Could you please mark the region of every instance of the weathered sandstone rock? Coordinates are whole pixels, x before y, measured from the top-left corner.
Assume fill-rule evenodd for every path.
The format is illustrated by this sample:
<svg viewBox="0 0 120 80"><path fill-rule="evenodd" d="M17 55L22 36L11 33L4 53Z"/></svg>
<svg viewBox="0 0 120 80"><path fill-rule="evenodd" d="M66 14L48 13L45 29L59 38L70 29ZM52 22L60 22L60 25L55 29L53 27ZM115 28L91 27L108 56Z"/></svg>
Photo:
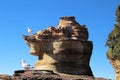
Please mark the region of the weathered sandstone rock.
<svg viewBox="0 0 120 80"><path fill-rule="evenodd" d="M6 75L2 74L0 74L0 80L110 80L112 79L107 79L100 77L102 78L96 78L92 76L82 75L63 75L65 74L61 75L55 74L51 71L47 71L49 72L47 73L42 72L45 70L41 71L43 70L30 70L26 71L22 70L19 70L15 71L13 76Z"/></svg>
<svg viewBox="0 0 120 80"><path fill-rule="evenodd" d="M89 65L90 58L92 53L92 50L93 46L92 41L88 41L88 32L86 27L84 26L86 25L81 26L80 24L76 22L75 17L71 16L67 16L69 17L62 17L61 16L60 21L57 27L58 28L51 26L44 30L42 30L38 32L37 33L30 36L23 35L23 37L25 41L28 45L30 48L30 52L33 56L34 55L38 56L39 60L35 62L35 70L52 70L56 73L62 74L61 73L67 74L80 75L86 75L93 76L91 69Z"/></svg>
<svg viewBox="0 0 120 80"><path fill-rule="evenodd" d="M106 45L109 47L107 52L107 56L110 61L110 62L112 65L115 71L116 75L116 80L120 80L120 5L119 5L116 11L116 22L118 22L114 25L114 29L109 33L108 38L106 42Z"/></svg>

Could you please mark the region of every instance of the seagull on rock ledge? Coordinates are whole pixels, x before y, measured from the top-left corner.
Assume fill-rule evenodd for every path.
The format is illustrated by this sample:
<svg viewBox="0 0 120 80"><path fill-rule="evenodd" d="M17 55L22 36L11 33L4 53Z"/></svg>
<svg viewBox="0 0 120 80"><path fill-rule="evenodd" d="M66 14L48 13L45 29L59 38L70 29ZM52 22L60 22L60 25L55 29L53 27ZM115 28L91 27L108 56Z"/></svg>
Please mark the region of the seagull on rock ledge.
<svg viewBox="0 0 120 80"><path fill-rule="evenodd" d="M21 64L24 69L26 70L30 70L32 68L29 64L25 63L25 60L21 60Z"/></svg>
<svg viewBox="0 0 120 80"><path fill-rule="evenodd" d="M27 31L28 29L28 35L31 35L32 31L28 26Z"/></svg>

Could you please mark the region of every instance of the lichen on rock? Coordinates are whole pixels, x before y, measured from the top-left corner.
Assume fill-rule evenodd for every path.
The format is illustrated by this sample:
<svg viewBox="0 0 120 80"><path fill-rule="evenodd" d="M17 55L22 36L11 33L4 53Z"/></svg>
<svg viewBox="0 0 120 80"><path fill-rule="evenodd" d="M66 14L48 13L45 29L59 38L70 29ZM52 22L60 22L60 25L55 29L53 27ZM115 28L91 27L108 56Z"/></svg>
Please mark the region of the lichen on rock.
<svg viewBox="0 0 120 80"><path fill-rule="evenodd" d="M110 62L115 70L116 76L116 80L120 80L120 5L119 5L116 11L116 22L118 22L114 25L114 29L109 33L108 38L106 42L106 44L109 48L107 52L107 56L110 61Z"/></svg>

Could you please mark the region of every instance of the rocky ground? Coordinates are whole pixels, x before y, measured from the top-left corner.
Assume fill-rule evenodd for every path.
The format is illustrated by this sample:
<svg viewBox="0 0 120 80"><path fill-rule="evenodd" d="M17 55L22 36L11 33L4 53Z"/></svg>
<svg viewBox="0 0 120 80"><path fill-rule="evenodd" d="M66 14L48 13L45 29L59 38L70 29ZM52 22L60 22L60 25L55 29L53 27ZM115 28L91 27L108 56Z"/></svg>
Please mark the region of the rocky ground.
<svg viewBox="0 0 120 80"><path fill-rule="evenodd" d="M5 74L1 74L0 76L0 80L112 80L110 79L100 78L96 78L89 76L82 75L80 76L76 75L72 75L60 74L62 75L55 74L51 71L46 71L34 70L30 71L18 70L19 71L15 71L13 76L10 76Z"/></svg>

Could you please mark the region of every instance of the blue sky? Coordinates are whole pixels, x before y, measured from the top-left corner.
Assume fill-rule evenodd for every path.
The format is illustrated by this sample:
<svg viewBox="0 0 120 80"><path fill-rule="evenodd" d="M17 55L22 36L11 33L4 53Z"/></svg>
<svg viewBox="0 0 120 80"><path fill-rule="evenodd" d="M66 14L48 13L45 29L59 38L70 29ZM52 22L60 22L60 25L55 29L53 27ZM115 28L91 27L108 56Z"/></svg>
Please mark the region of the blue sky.
<svg viewBox="0 0 120 80"><path fill-rule="evenodd" d="M120 3L120 0L0 0L0 74L13 74L14 70L17 70L22 69L20 62L21 59L25 59L27 63L29 63L34 66L34 63L37 59L37 57L29 54L29 49L28 47L20 35L27 34L27 27L30 27L33 31L33 33L46 28L49 26L57 26L57 25L59 21L59 17L64 16L75 16L78 23L79 22L82 26L84 23L87 27L89 32L89 40L93 41L94 46L93 51L93 52L90 63L94 76L96 77L115 78L115 74L113 69L109 62L109 61L106 56L106 53L108 48L106 47L105 46L105 42L110 31L114 28L115 20L115 11L117 7Z"/></svg>

